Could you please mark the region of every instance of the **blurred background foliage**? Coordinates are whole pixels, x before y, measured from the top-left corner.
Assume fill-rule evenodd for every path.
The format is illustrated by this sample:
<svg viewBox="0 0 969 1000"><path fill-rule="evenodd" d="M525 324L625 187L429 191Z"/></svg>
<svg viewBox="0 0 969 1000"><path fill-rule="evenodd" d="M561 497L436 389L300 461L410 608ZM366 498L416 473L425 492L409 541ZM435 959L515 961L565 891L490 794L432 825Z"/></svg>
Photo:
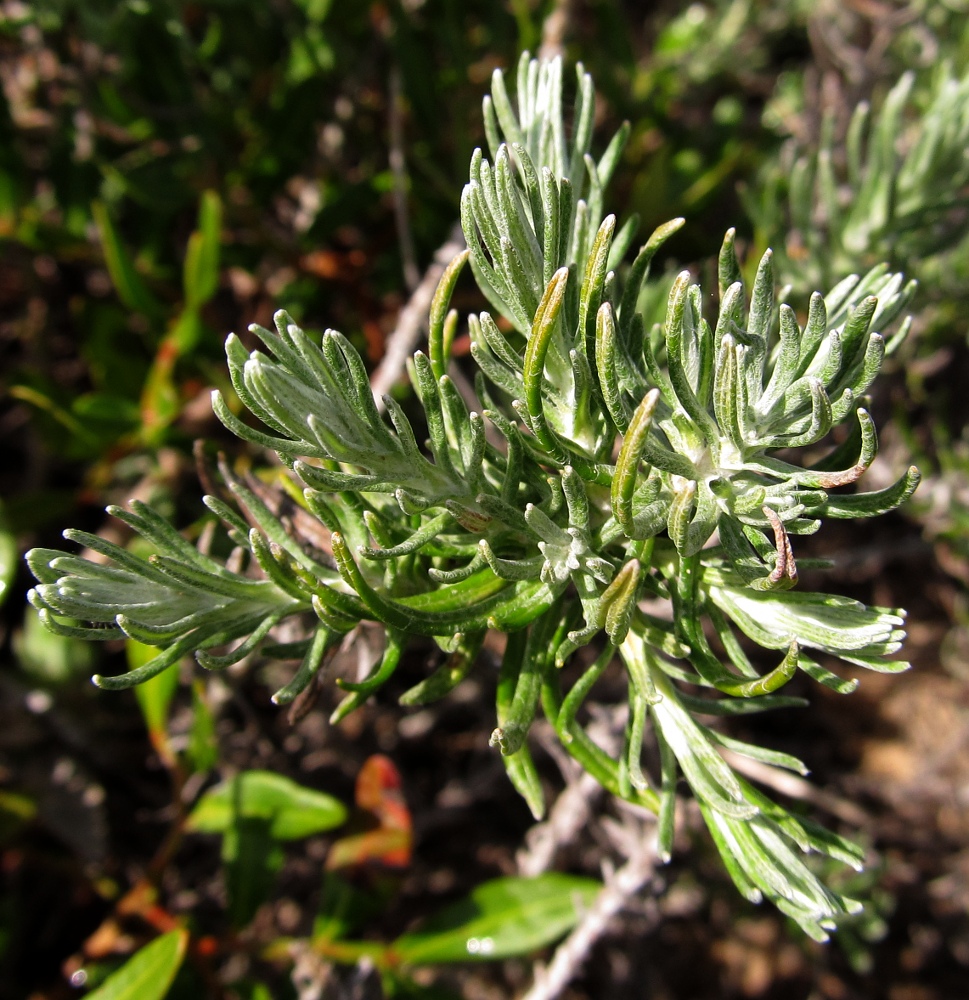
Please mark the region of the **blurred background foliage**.
<svg viewBox="0 0 969 1000"><path fill-rule="evenodd" d="M846 959L808 949L772 916L751 915L701 857L704 887L687 871L669 874L679 902L670 910L654 995L945 998L969 973L969 818L965 801L944 813L954 754L969 736L969 418L966 290L969 285L969 5L962 0L715 0L642 4L633 0L360 0L30 0L0 1L0 496L0 600L4 600L0 689L0 997L62 998L99 982L157 934L158 947L140 962L183 963L171 996L305 997L285 939L304 937L332 964L377 956L387 996L511 994L524 983L523 962L444 981L398 974L394 946L449 963L449 938L421 944L408 917L431 912L507 869L528 819L478 780L462 800L470 842L435 847L435 796L487 758L488 714L461 701L399 732L393 707L326 733L313 717L286 722L269 706L260 675L167 680L146 694L103 696L86 683L99 655L138 657L138 648L105 651L44 632L25 603L21 551L54 544L67 524L111 535L102 508L137 496L189 526L201 516L191 442L202 436L229 445L208 404L212 387L229 392L222 340L284 305L299 323L339 328L377 365L411 287L454 224L471 149L484 140L478 107L493 70L552 41L594 74L602 131L632 122L614 203L639 216L641 234L678 214L688 218L667 263L708 268L725 229L735 225L752 261L769 245L795 297L883 257L921 282L917 326L876 406L894 418L883 439L883 484L913 455L927 476L913 503L861 554L849 533L843 579L880 603L912 606L914 657L934 680L903 703L929 728L948 726L949 741L937 747L870 700L864 739L837 711L805 740L831 738L818 771L842 792L859 789L876 821L865 831L882 855L874 912L844 936ZM191 807L215 780L270 771L306 784L272 788L264 804L203 825ZM600 955L581 996L634 996L635 966ZM328 792L334 815L287 838L273 824L281 808ZM360 792L374 752L392 753L403 776ZM583 880L547 890L560 932L571 925L567 899L589 888ZM335 846L318 835L355 801L357 812ZM394 780L402 781L422 837L411 860L411 827ZM594 876L603 855L592 840L572 866ZM503 884L482 906L506 915L514 892ZM398 944L353 951L357 932ZM193 825L221 833L221 844L184 835ZM339 853L350 858L347 880L326 866ZM438 925L469 935L460 912ZM528 936L526 916L522 953L551 941ZM934 134L944 155L918 157ZM861 100L871 104L869 121L852 116ZM883 755L865 772L869 741ZM462 285L455 304L477 305ZM861 786L842 777L860 766ZM483 752L467 741L481 729ZM892 823L909 816L905 837Z"/></svg>

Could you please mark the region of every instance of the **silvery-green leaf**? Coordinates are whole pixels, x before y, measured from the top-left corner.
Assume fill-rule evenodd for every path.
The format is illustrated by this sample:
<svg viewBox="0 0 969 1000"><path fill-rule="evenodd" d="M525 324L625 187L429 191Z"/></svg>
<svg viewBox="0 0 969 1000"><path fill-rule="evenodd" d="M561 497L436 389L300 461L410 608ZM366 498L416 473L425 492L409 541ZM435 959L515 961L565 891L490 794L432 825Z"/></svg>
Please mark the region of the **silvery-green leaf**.
<svg viewBox="0 0 969 1000"><path fill-rule="evenodd" d="M648 707L654 723L675 756L684 775L697 797L719 813L745 821L756 815L758 809L746 801L736 776L683 705L665 674L653 670L653 678L658 698Z"/></svg>
<svg viewBox="0 0 969 1000"><path fill-rule="evenodd" d="M828 940L828 932L834 929L838 919L861 910L861 903L839 895L824 886L791 849L778 827L762 814L744 822L718 811L701 801L701 809L708 826L716 835L717 844L730 870L742 874L737 886L749 894L752 886L795 920L808 935L820 941Z"/></svg>
<svg viewBox="0 0 969 1000"><path fill-rule="evenodd" d="M868 607L857 601L836 595L790 591L780 592L761 592L713 582L717 575L711 571L707 576L710 597L718 607L734 621L743 632L767 648L785 649L793 638L801 645L838 655L864 652L893 644L903 637L904 616L896 610Z"/></svg>

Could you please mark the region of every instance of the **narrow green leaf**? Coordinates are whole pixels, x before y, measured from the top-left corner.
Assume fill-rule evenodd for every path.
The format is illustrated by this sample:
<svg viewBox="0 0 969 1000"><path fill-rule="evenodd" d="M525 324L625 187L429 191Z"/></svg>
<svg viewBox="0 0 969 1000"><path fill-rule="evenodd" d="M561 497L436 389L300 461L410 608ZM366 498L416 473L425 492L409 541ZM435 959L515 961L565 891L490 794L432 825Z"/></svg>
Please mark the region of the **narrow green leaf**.
<svg viewBox="0 0 969 1000"><path fill-rule="evenodd" d="M633 513L633 497L654 411L659 399L659 389L653 389L641 400L626 431L617 461L611 489L611 499L614 516L630 539L637 537Z"/></svg>
<svg viewBox="0 0 969 1000"><path fill-rule="evenodd" d="M707 738L703 727L696 722L666 676L658 671L653 671L653 679L660 697L648 706L654 723L675 755L681 769L696 796L718 812L738 820L749 819L757 815L758 809L745 800L736 776Z"/></svg>
<svg viewBox="0 0 969 1000"><path fill-rule="evenodd" d="M178 686L178 672L177 663L137 687L135 693L149 732L154 739L158 735L163 738L166 734L169 706ZM144 665L157 655L157 649L128 639L125 644L128 666L132 670Z"/></svg>
<svg viewBox="0 0 969 1000"><path fill-rule="evenodd" d="M611 303L603 302L598 311L596 318L595 357L596 371L602 396L610 417L619 430L625 434L628 427L629 416L622 395L617 370L617 332L615 314Z"/></svg>
<svg viewBox="0 0 969 1000"><path fill-rule="evenodd" d="M215 766L218 760L218 743L215 730L215 718L209 706L204 682L200 679L195 679L192 685L192 720L186 754L194 773L206 772Z"/></svg>
<svg viewBox="0 0 969 1000"><path fill-rule="evenodd" d="M525 138L518 120L515 114L505 86L503 72L499 69L495 69L492 75L491 98L493 107L502 131L509 144L514 143L525 145Z"/></svg>
<svg viewBox="0 0 969 1000"><path fill-rule="evenodd" d="M614 645L621 645L629 629L638 598L642 567L638 559L633 558L625 564L605 590L600 601L600 612L604 614L604 629Z"/></svg>
<svg viewBox="0 0 969 1000"><path fill-rule="evenodd" d="M259 908L269 897L275 877L283 863L283 852L272 836L270 820L233 811L231 822L223 835L221 856L224 870L228 900L228 913L231 925L236 930L240 930L251 922Z"/></svg>
<svg viewBox="0 0 969 1000"><path fill-rule="evenodd" d="M719 255L718 264L718 274L719 292L722 303L728 289L734 284L739 283L741 287L741 296L743 289L743 282L742 273L736 253L735 245L736 229L730 228L726 232Z"/></svg>
<svg viewBox="0 0 969 1000"><path fill-rule="evenodd" d="M628 341L635 315L638 299L644 282L649 273L651 262L662 245L685 224L684 218L676 218L656 228L647 241L641 248L631 267L622 296L619 314L621 328Z"/></svg>
<svg viewBox="0 0 969 1000"><path fill-rule="evenodd" d="M777 767L793 771L805 777L809 772L808 768L799 759L788 754L735 739L714 730L708 730L709 738L716 744L731 750L740 755Z"/></svg>
<svg viewBox="0 0 969 1000"><path fill-rule="evenodd" d="M218 195L213 189L203 193L200 205L197 228L190 236L186 250L183 274L183 284L186 306L191 309L199 309L212 298L218 288L222 205Z"/></svg>
<svg viewBox="0 0 969 1000"><path fill-rule="evenodd" d="M440 699L450 693L468 674L481 647L485 634L483 630L474 632L466 636L460 633L453 637L454 645L446 658L433 674L402 694L399 700L400 704L409 706L427 704Z"/></svg>
<svg viewBox="0 0 969 1000"><path fill-rule="evenodd" d="M699 431L711 442L719 440L719 431L714 420L698 400L690 379L688 366L684 363L683 346L689 335L687 326L691 281L690 271L682 271L675 279L669 293L665 325L665 334L667 342L667 368L670 381L678 403L686 412Z"/></svg>
<svg viewBox="0 0 969 1000"><path fill-rule="evenodd" d="M802 645L842 656L853 653L864 657L885 655L897 649L903 634L904 617L895 610L867 606L851 599L835 595L793 591L762 592L740 587L714 585L709 588L710 597L747 635L766 648L786 649L794 638Z"/></svg>
<svg viewBox="0 0 969 1000"><path fill-rule="evenodd" d="M579 321L577 329L576 347L583 351L587 342L592 342L594 337L593 320L597 313L600 305L608 258L616 223L616 215L610 215L605 218L596 234L590 254L588 258L580 290Z"/></svg>
<svg viewBox="0 0 969 1000"><path fill-rule="evenodd" d="M3 510L3 505L0 501L0 606L6 600L18 566L18 549L15 536L8 526ZM46 582L39 577L40 582Z"/></svg>
<svg viewBox="0 0 969 1000"><path fill-rule="evenodd" d="M672 749L659 732L656 733L660 752L661 770L660 805L658 813L657 849L661 861L665 863L671 860L675 831L676 788L679 774L676 757Z"/></svg>
<svg viewBox="0 0 969 1000"><path fill-rule="evenodd" d="M449 352L445 334L446 319L452 294L457 281L470 254L470 250L464 250L449 263L442 276L433 297L430 311L429 324L428 352L432 369L436 380L446 374L449 360Z"/></svg>
<svg viewBox="0 0 969 1000"><path fill-rule="evenodd" d="M753 285L747 329L749 335L765 341L769 333L769 327L774 305L774 280L772 260L772 252L769 248L764 254L759 264Z"/></svg>
<svg viewBox="0 0 969 1000"><path fill-rule="evenodd" d="M88 995L87 1000L162 1000L166 995L185 956L189 937L188 930L178 929L165 934L146 945L137 952L96 990Z"/></svg>
<svg viewBox="0 0 969 1000"><path fill-rule="evenodd" d="M545 813L545 800L541 780L532 758L528 744L523 744L521 748L513 754L500 756L511 784L525 800L536 822L541 820Z"/></svg>
<svg viewBox="0 0 969 1000"><path fill-rule="evenodd" d="M409 964L433 964L474 960L497 960L530 953L551 943L571 929L595 900L602 886L595 880L556 873L550 873L534 878L503 878L484 883L463 900L430 919L421 930L399 938L391 947L400 960Z"/></svg>
<svg viewBox="0 0 969 1000"><path fill-rule="evenodd" d="M877 516L894 509L909 499L916 489L921 479L921 474L915 466L911 466L903 476L894 484L879 491L858 493L853 495L839 495L829 496L823 508L823 514L833 518L856 518Z"/></svg>
<svg viewBox="0 0 969 1000"><path fill-rule="evenodd" d="M92 677L93 683L103 690L116 691L128 689L149 680L174 664L182 657L193 652L205 636L200 634L201 630L197 630L178 640L146 663L139 667L117 676L107 676L96 674ZM127 623L120 621L122 628ZM125 616L118 616L121 620Z"/></svg>
<svg viewBox="0 0 969 1000"><path fill-rule="evenodd" d="M125 305L155 322L160 321L164 313L162 306L146 286L137 271L114 225L106 206L102 202L94 201L91 207L93 216L99 232L106 265L119 297Z"/></svg>

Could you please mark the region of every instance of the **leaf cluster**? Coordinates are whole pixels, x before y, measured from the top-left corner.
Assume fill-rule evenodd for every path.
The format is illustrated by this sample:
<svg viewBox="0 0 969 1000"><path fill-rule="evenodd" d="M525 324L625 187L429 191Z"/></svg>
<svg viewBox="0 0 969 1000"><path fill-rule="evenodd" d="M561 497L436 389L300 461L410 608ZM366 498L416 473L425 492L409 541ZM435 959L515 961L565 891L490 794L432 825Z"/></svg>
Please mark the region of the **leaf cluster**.
<svg viewBox="0 0 969 1000"><path fill-rule="evenodd" d="M969 75L957 73L950 61L943 59L923 82L913 71L905 72L879 102L863 101L851 110L843 127L831 110L825 115L817 143L811 147L789 140L779 157L768 162L745 202L749 215L765 238L778 241L782 273L802 294L833 281L862 261L872 266L883 260L921 278L938 280L938 262L963 242L969 162L965 154L969 133ZM930 292L935 281L926 281Z"/></svg>
<svg viewBox="0 0 969 1000"><path fill-rule="evenodd" d="M461 202L467 249L447 269L432 305L427 353L415 353L410 372L429 438L423 444L403 407L384 396L389 423L379 413L361 357L336 330L314 338L280 311L273 331L252 327L263 348L249 351L235 335L225 343L231 381L239 401L266 429L252 427L220 392L212 398L216 414L240 438L275 452L291 474L287 487L325 539L322 551L272 512L260 495L223 463L222 476L238 506L214 496L205 500L237 546L231 570L199 552L143 505L115 512L156 547L148 562L86 534L68 536L108 558L112 566L38 549L29 558L39 584L31 596L51 628L98 639L122 634L165 649L137 671L97 682L113 689L137 684L193 650L203 667L221 669L255 651L287 616L315 614L310 636L295 648L303 664L274 700L285 704L306 688L333 647L363 620L386 625L387 649L363 682L341 682L349 693L333 715L338 720L386 683L411 636L429 636L441 649L440 667L401 699L415 705L442 696L468 675L488 628L509 633L496 690L496 745L512 782L538 817L545 803L526 737L537 712L545 714L568 753L615 795L658 812L660 852L672 850L674 806L681 777L695 795L729 873L748 899L768 898L819 940L857 904L821 884L799 855L813 850L857 866L858 848L769 800L726 764L719 747L804 773L800 760L721 735L709 718L800 704L779 692L799 670L842 693L853 687L818 661L831 658L877 670L898 670L904 614L826 594L795 591L797 569L791 537L816 531L824 519L874 516L902 504L919 482L915 469L876 494L837 493L862 475L878 451L865 396L882 362L908 329L887 335L909 304L915 286L881 265L814 295L803 318L776 293L771 252L764 255L748 292L730 230L719 254L717 311L709 316L701 286L685 271L673 281L663 321L647 326L640 302L654 256L683 220L660 226L624 267L638 222L604 214L605 191L629 132L624 125L597 159L591 154L595 89L580 65L568 131L561 65L524 56L518 66L515 102L497 71L483 109L489 150L475 150ZM583 722L582 706L617 655L627 680L628 714L624 747L613 757L595 742ZM491 308L468 318L478 400L467 401L448 374L458 317L450 297L466 263ZM561 666L594 642L576 681L567 686ZM772 669L750 655L751 643L783 654ZM658 774L643 764L647 737L659 750ZM816 448L844 424L840 438L826 450Z"/></svg>

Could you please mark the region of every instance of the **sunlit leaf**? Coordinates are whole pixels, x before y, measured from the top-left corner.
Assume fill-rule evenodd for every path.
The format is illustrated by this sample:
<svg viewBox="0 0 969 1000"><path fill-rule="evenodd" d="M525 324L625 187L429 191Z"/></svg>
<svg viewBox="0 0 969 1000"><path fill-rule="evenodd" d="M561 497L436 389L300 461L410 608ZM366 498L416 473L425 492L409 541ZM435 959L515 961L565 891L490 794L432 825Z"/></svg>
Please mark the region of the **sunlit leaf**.
<svg viewBox="0 0 969 1000"><path fill-rule="evenodd" d="M189 238L185 256L183 279L186 306L197 310L212 297L217 289L219 276L219 260L222 208L218 194L214 191L205 191L201 199L197 228Z"/></svg>
<svg viewBox="0 0 969 1000"><path fill-rule="evenodd" d="M169 707L178 685L178 664L173 665L135 688L135 693L153 743L157 749L163 744L167 744L167 724ZM129 669L137 669L155 657L158 652L157 648L128 639L125 644Z"/></svg>
<svg viewBox="0 0 969 1000"><path fill-rule="evenodd" d="M161 1000L165 997L184 958L189 936L187 930L179 929L168 933L156 939L138 951L97 989L88 995L87 1000Z"/></svg>
<svg viewBox="0 0 969 1000"><path fill-rule="evenodd" d="M207 791L189 816L188 829L202 833L225 833L230 830L236 817L268 821L270 835L277 840L301 839L340 825L346 820L346 808L338 800L324 793L299 785L286 777L265 771L247 771Z"/></svg>
<svg viewBox="0 0 969 1000"><path fill-rule="evenodd" d="M192 722L187 750L187 756L195 772L209 771L218 761L218 746L215 733L215 720L206 698L204 685L201 680L196 680L192 686Z"/></svg>
<svg viewBox="0 0 969 1000"><path fill-rule="evenodd" d="M18 551L15 537L8 527L1 503L0 506L0 606L4 602L8 595L18 564Z"/></svg>
<svg viewBox="0 0 969 1000"><path fill-rule="evenodd" d="M550 944L570 930L593 903L602 886L595 880L556 873L550 873L534 878L503 878L490 881L478 887L465 899L449 907L428 921L421 930L401 937L392 946L393 952L404 962L414 964L453 962L473 960L495 960L517 955L524 955Z"/></svg>

